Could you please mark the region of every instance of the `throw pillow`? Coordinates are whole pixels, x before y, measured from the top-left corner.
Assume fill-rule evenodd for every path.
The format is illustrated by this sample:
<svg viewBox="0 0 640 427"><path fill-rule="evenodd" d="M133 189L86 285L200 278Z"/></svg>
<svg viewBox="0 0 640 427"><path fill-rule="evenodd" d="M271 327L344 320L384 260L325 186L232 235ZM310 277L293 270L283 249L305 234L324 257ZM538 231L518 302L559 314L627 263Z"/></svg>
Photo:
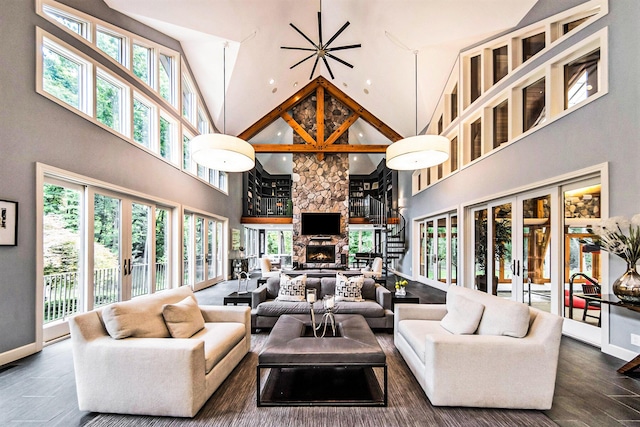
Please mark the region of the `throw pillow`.
<svg viewBox="0 0 640 427"><path fill-rule="evenodd" d="M196 301L191 295L176 304L167 304L163 305L162 314L168 329L173 338L189 338L197 332L204 328L204 319Z"/></svg>
<svg viewBox="0 0 640 427"><path fill-rule="evenodd" d="M337 273L336 277L335 294L335 300L340 301L361 302L365 300L362 297L362 289L364 281L364 276L359 276L347 277L340 273Z"/></svg>
<svg viewBox="0 0 640 427"><path fill-rule="evenodd" d="M461 295L447 295L447 313L440 323L443 328L454 334L473 334L477 329L483 314L484 309L484 305L478 302L472 300Z"/></svg>
<svg viewBox="0 0 640 427"><path fill-rule="evenodd" d="M292 278L285 274L281 274L280 279L280 285L277 300L282 301L305 301L306 297L305 293L306 289L305 283L306 281L306 274Z"/></svg>

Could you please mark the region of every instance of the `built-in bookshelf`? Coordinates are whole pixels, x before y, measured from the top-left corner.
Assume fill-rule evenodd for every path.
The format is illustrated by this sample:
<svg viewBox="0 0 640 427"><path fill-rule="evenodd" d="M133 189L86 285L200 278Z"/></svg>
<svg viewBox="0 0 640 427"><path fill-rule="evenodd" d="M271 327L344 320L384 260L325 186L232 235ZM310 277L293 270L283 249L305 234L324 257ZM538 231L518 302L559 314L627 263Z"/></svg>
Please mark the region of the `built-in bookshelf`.
<svg viewBox="0 0 640 427"><path fill-rule="evenodd" d="M251 170L243 174L243 194L245 195L243 216L287 216L291 215L291 175L272 175L265 171L260 163L256 160L256 166Z"/></svg>
<svg viewBox="0 0 640 427"><path fill-rule="evenodd" d="M365 199L370 196L386 204L386 206L395 208L397 198L396 194L397 182L397 172L386 167L385 160L382 160L374 172L368 175L350 175L349 195L350 199L350 217L364 217L364 209Z"/></svg>

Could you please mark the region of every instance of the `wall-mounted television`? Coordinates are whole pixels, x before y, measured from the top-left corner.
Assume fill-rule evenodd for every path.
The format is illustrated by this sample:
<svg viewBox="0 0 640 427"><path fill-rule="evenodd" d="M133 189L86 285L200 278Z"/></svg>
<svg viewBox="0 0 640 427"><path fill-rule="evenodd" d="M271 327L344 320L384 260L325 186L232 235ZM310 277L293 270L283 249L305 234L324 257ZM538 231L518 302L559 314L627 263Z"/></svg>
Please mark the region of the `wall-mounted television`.
<svg viewBox="0 0 640 427"><path fill-rule="evenodd" d="M303 212L301 215L301 235L340 235L341 213L328 213L324 212L320 213L312 212Z"/></svg>

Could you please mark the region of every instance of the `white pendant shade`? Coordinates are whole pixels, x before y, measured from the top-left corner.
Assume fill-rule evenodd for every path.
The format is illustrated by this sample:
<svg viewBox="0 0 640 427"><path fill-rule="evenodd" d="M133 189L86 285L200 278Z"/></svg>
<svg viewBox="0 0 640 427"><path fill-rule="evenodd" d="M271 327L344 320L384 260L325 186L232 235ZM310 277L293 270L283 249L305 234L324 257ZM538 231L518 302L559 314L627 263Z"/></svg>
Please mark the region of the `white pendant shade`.
<svg viewBox="0 0 640 427"><path fill-rule="evenodd" d="M229 172L243 172L252 169L255 165L255 151L252 145L245 141L234 136L218 133L210 134L198 135L190 141L191 154L192 160L201 165L212 169Z"/></svg>
<svg viewBox="0 0 640 427"><path fill-rule="evenodd" d="M398 170L416 170L431 167L445 162L449 157L449 148L450 142L446 137L438 135L419 135L403 139L389 145L386 150L386 166L391 169Z"/></svg>

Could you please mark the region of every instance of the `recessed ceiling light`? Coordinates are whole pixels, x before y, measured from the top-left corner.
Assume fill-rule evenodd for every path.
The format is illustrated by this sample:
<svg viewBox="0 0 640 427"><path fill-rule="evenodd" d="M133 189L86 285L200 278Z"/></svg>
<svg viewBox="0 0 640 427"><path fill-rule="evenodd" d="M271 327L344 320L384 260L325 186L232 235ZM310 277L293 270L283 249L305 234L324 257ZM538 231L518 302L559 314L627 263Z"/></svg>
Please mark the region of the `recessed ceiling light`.
<svg viewBox="0 0 640 427"><path fill-rule="evenodd" d="M297 81L293 83L293 87L297 87L298 86L298 82Z"/></svg>
<svg viewBox="0 0 640 427"><path fill-rule="evenodd" d="M272 91L272 93L276 93L278 89L277 88L273 88Z"/></svg>
<svg viewBox="0 0 640 427"><path fill-rule="evenodd" d="M281 136L282 134L283 133L279 131L278 133L277 131L277 136Z"/></svg>
<svg viewBox="0 0 640 427"><path fill-rule="evenodd" d="M366 82L367 85L371 85L372 83L370 79L367 79Z"/></svg>
<svg viewBox="0 0 640 427"><path fill-rule="evenodd" d="M348 84L345 82L343 82L343 86L346 87L348 87Z"/></svg>
<svg viewBox="0 0 640 427"><path fill-rule="evenodd" d="M365 94L369 94L369 90L365 88L364 91Z"/></svg>
<svg viewBox="0 0 640 427"><path fill-rule="evenodd" d="M286 161L286 156L283 156L282 159L282 161Z"/></svg>
<svg viewBox="0 0 640 427"><path fill-rule="evenodd" d="M363 133L361 132L357 134L360 136L358 137L362 138L363 137Z"/></svg>
<svg viewBox="0 0 640 427"><path fill-rule="evenodd" d="M357 156L354 156L353 159L355 161L359 160L358 159Z"/></svg>
<svg viewBox="0 0 640 427"><path fill-rule="evenodd" d="M276 82L275 81L273 78L269 80L269 84L272 85Z"/></svg>

